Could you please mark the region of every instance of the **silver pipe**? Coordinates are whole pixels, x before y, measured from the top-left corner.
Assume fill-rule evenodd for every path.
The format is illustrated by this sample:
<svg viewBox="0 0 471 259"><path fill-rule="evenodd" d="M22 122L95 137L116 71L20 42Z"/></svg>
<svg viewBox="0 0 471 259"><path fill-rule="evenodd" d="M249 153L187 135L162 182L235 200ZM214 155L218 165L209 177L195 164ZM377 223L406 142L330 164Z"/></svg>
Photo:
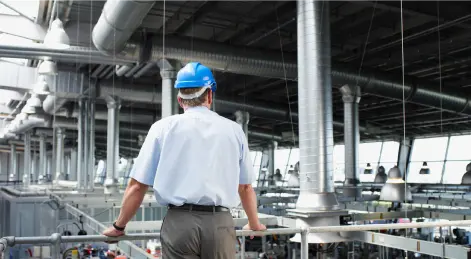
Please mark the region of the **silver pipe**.
<svg viewBox="0 0 471 259"><path fill-rule="evenodd" d="M160 73L162 80L162 118L169 116L174 115L179 113L179 105L176 99L177 92L174 87L174 83L176 76L176 71L171 68L165 67L160 69Z"/></svg>
<svg viewBox="0 0 471 259"><path fill-rule="evenodd" d="M307 259L309 258L309 254L308 237L308 229L301 231L301 259Z"/></svg>
<svg viewBox="0 0 471 259"><path fill-rule="evenodd" d="M107 98L108 113L109 119L108 119L107 142L107 162L105 186L105 192L112 193L117 192L117 172L116 170L119 157L119 115L120 103L119 99L111 96Z"/></svg>
<svg viewBox="0 0 471 259"><path fill-rule="evenodd" d="M33 182L37 182L39 176L38 163L38 154L35 150L32 154L31 167L31 173L32 177L31 181Z"/></svg>
<svg viewBox="0 0 471 259"><path fill-rule="evenodd" d="M120 77L124 75L130 70L132 69L133 65L125 65L121 66L116 66L116 75Z"/></svg>
<svg viewBox="0 0 471 259"><path fill-rule="evenodd" d="M64 167L63 158L64 160L64 143L65 133L63 129L61 128L56 128L56 164L55 168L56 172L55 177L56 180L65 180Z"/></svg>
<svg viewBox="0 0 471 259"><path fill-rule="evenodd" d="M24 165L23 180L23 186L24 188L28 188L30 186L31 178L31 131L30 133L29 131L24 133L24 162L23 160Z"/></svg>
<svg viewBox="0 0 471 259"><path fill-rule="evenodd" d="M345 156L345 180L344 185L352 188L344 189L344 196L351 197L361 197L361 190L355 187L360 183L359 178L359 146L360 142L359 121L358 105L361 96L360 87L348 85L344 85L340 90L344 104L344 134Z"/></svg>
<svg viewBox="0 0 471 259"><path fill-rule="evenodd" d="M134 78L138 78L145 74L146 73L153 68L157 67L156 66L156 64L152 62L149 62L133 75Z"/></svg>
<svg viewBox="0 0 471 259"><path fill-rule="evenodd" d="M84 121L83 123L84 117L84 100L80 99L78 102L79 109L79 113L77 127L78 134L77 141L77 150L78 148L77 155L77 188L80 190L84 188L84 174L83 169L84 171L83 164L83 146L84 138L83 134Z"/></svg>
<svg viewBox="0 0 471 259"><path fill-rule="evenodd" d="M46 161L46 135L44 134L40 134L39 141L40 145L39 152L39 174L43 177L47 176L46 175L46 170L47 166Z"/></svg>
<svg viewBox="0 0 471 259"><path fill-rule="evenodd" d="M268 170L267 174L271 177L274 176L275 170L275 152L277 148L277 143L276 141L272 141L268 146Z"/></svg>
<svg viewBox="0 0 471 259"><path fill-rule="evenodd" d="M49 95L44 99L43 103L43 107L42 105L44 111L49 114L53 114L62 108L63 104L64 106L66 102L67 104L68 99L63 98L59 98L53 95Z"/></svg>
<svg viewBox="0 0 471 259"><path fill-rule="evenodd" d="M332 91L330 57L330 13L328 1L298 0L297 5L298 69L298 98L299 128L300 178L300 194L295 207L299 209L328 210L337 209L338 205L333 186L333 140Z"/></svg>
<svg viewBox="0 0 471 259"><path fill-rule="evenodd" d="M249 113L239 110L237 110L234 114L236 118L236 122L241 126L246 136L247 139L249 131L248 129L248 125L250 117Z"/></svg>
<svg viewBox="0 0 471 259"><path fill-rule="evenodd" d="M130 77L134 75L144 64L142 63L137 63L133 65L135 66L133 67L129 70L129 71L124 74L124 76L129 78Z"/></svg>
<svg viewBox="0 0 471 259"><path fill-rule="evenodd" d="M18 179L17 173L18 169L17 155L16 150L16 144L11 144L10 147L10 173L9 180L12 181L17 181Z"/></svg>
<svg viewBox="0 0 471 259"><path fill-rule="evenodd" d="M128 0L120 1L108 0L105 4L101 15L93 30L92 35L93 43L99 50L108 55L113 55L122 51L125 47L126 43L134 32L140 25L154 4L154 1ZM123 19L123 17L127 17L127 19Z"/></svg>
<svg viewBox="0 0 471 259"><path fill-rule="evenodd" d="M95 100L90 100L89 108L89 116L90 120L89 127L90 132L89 141L89 159L88 157L89 163L88 173L89 175L88 190L93 191L94 189L94 167L95 145L95 120L91 118L95 118L96 107L95 104Z"/></svg>

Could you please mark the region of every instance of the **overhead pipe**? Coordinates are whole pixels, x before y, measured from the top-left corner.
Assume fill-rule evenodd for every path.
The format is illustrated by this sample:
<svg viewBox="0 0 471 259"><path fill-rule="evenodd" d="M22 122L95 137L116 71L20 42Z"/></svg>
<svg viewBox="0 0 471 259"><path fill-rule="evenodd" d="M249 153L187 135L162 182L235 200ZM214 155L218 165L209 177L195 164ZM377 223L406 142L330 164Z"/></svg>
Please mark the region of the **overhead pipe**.
<svg viewBox="0 0 471 259"><path fill-rule="evenodd" d="M43 104L43 110L47 113L52 115L54 114L64 106L68 101L68 99L62 98L60 98L54 95L49 95L44 99Z"/></svg>
<svg viewBox="0 0 471 259"><path fill-rule="evenodd" d="M298 74L299 147L300 159L300 193L296 205L296 209L309 210L332 210L340 208L334 191L333 174L333 127L331 67L330 30L330 10L328 1L297 0L297 14Z"/></svg>
<svg viewBox="0 0 471 259"><path fill-rule="evenodd" d="M344 85L340 90L344 104L344 134L345 156L345 178L344 185L351 188L345 188L343 194L347 197L361 197L361 190L356 187L360 183L359 176L359 146L360 142L359 119L359 114L358 105L361 96L360 87L348 85Z"/></svg>
<svg viewBox="0 0 471 259"><path fill-rule="evenodd" d="M165 36L165 58L186 62L197 60L216 70L263 77L284 78L284 70L288 79L297 79L297 71L296 56L285 52L283 61L278 52L233 46L205 40L183 37ZM332 82L337 85L354 84L360 86L365 93L373 94L395 99L402 100L403 89L407 101L427 106L465 114L471 114L471 107L469 98L461 94L445 90L440 92L438 86L434 83L411 77L406 77L404 87L400 77L392 73L380 71L373 69L365 69L359 74L357 69L342 63L333 63ZM142 45L128 44L124 52L114 56L108 56L92 48L72 46L67 49L50 48L40 44L12 45L0 44L0 56L14 58L42 59L45 55L56 61L71 61L81 63L96 63L103 64L126 65L140 61ZM159 35L150 39L152 47L151 57L148 62L156 62L163 58L163 50L162 39Z"/></svg>
<svg viewBox="0 0 471 259"><path fill-rule="evenodd" d="M145 112L141 111L137 112L134 112L127 110L120 112L120 120L126 122L142 124L143 123L147 123L152 124L156 119L153 112ZM57 117L67 117L78 118L79 114L79 109L75 109L71 112L65 111L56 112L55 115ZM107 110L95 110L95 120L107 120ZM88 117L92 118L90 114Z"/></svg>
<svg viewBox="0 0 471 259"><path fill-rule="evenodd" d="M50 126L50 120L49 122L50 117L42 114L30 114L26 120L25 120L19 125L10 130L10 132L16 134L20 134L37 127L46 127Z"/></svg>
<svg viewBox="0 0 471 259"><path fill-rule="evenodd" d="M92 36L93 42L97 49L108 55L114 55L121 52L124 48L127 42L134 32L140 25L151 9L155 1L139 0L125 0L121 1L115 0L107 0L99 19L93 29Z"/></svg>

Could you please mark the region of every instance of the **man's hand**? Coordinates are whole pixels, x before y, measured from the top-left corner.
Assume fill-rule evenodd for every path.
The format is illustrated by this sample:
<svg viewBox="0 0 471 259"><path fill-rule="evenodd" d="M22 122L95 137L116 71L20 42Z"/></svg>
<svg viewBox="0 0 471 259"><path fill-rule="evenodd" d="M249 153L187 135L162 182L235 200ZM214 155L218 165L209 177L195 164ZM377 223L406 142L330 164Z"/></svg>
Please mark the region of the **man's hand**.
<svg viewBox="0 0 471 259"><path fill-rule="evenodd" d="M261 231L262 231L266 230L266 226L265 225L260 223L256 224L250 224L250 223L246 225L243 228L243 230ZM255 236L250 236L250 239L253 239L254 237Z"/></svg>
<svg viewBox="0 0 471 259"><path fill-rule="evenodd" d="M116 237L123 236L125 234L124 231L121 231L117 230L112 226L108 228L103 232L103 235L110 237ZM116 242L105 242L108 243L118 243Z"/></svg>

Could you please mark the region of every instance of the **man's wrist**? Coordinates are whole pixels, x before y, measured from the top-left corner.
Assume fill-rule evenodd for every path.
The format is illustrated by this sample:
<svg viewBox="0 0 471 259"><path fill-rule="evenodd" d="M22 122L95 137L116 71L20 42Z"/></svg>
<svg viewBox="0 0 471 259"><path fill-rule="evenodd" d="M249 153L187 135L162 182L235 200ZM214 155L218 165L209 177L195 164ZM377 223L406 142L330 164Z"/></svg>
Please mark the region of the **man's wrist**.
<svg viewBox="0 0 471 259"><path fill-rule="evenodd" d="M127 225L120 225L116 220L113 224L113 226L116 230L120 231L124 231L126 226Z"/></svg>

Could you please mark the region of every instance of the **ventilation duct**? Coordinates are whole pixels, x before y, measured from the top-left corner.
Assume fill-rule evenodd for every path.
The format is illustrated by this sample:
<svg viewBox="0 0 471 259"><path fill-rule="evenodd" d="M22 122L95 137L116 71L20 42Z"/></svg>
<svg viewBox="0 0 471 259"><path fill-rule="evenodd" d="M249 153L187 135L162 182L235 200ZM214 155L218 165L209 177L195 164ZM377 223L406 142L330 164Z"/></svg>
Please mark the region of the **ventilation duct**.
<svg viewBox="0 0 471 259"><path fill-rule="evenodd" d="M126 43L135 31L140 25L154 4L154 1L144 0L142 1L138 0L108 0L105 4L101 15L93 30L92 37L95 46L101 51L109 55L113 55L120 52L124 49Z"/></svg>

